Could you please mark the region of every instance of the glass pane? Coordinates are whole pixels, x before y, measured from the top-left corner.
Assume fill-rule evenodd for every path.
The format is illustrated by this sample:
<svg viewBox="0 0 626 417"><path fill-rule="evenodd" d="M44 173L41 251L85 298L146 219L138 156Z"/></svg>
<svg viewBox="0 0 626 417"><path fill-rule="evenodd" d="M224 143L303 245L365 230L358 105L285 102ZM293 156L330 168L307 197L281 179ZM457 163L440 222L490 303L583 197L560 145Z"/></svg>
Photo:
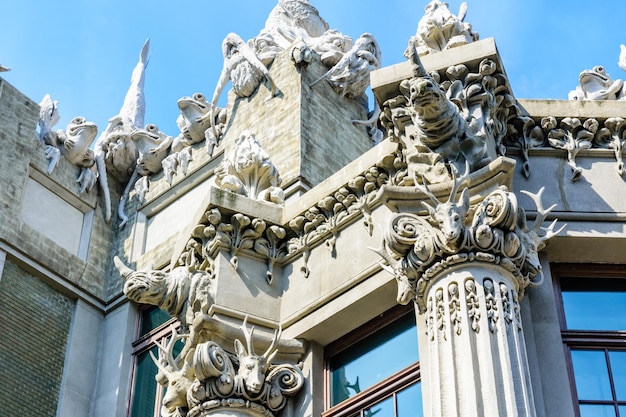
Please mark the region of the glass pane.
<svg viewBox="0 0 626 417"><path fill-rule="evenodd" d="M582 404L580 406L580 413L581 417L616 417L615 411L615 407L612 405L583 404Z"/></svg>
<svg viewBox="0 0 626 417"><path fill-rule="evenodd" d="M152 416L154 413L157 386L157 382L155 379L158 369L147 351L137 357L133 395L131 410L131 417L137 417ZM156 347L151 350L156 357L158 354Z"/></svg>
<svg viewBox="0 0 626 417"><path fill-rule="evenodd" d="M609 351L609 358L612 374L617 401L626 401L626 351Z"/></svg>
<svg viewBox="0 0 626 417"><path fill-rule="evenodd" d="M571 353L578 396L578 400L612 400L612 396L605 355L604 351L576 350L572 350Z"/></svg>
<svg viewBox="0 0 626 417"><path fill-rule="evenodd" d="M421 388L421 382L411 386L398 393L396 397L397 405L398 417L422 417L423 415L422 393Z"/></svg>
<svg viewBox="0 0 626 417"><path fill-rule="evenodd" d="M379 417L394 417L394 408L393 397L389 397L381 402L369 408L364 410L363 415L365 417L372 417L376 415Z"/></svg>
<svg viewBox="0 0 626 417"><path fill-rule="evenodd" d="M167 312L157 307L147 309L142 312L141 321L141 325L140 336L144 335L169 320L172 316Z"/></svg>
<svg viewBox="0 0 626 417"><path fill-rule="evenodd" d="M415 315L408 314L403 317L330 359L331 375L331 402L333 406L418 361L417 333L415 325Z"/></svg>
<svg viewBox="0 0 626 417"><path fill-rule="evenodd" d="M566 321L568 329L591 330L626 330L626 315L618 313L626 303L626 279L615 279L596 278L592 279L562 279L562 296Z"/></svg>
<svg viewBox="0 0 626 417"><path fill-rule="evenodd" d="M626 417L626 406L619 406L619 413L620 417Z"/></svg>

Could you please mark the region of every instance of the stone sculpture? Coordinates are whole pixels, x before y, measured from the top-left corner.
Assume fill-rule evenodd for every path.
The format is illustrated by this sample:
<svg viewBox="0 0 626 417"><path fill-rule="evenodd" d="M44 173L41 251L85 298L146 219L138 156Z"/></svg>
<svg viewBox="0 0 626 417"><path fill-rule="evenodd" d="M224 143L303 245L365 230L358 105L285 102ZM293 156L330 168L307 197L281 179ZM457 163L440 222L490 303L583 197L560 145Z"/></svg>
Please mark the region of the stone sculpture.
<svg viewBox="0 0 626 417"><path fill-rule="evenodd" d="M39 129L38 133L38 137L42 144L46 146L45 154L48 161L49 161L47 170L48 176L52 173L58 162L60 155L60 149L55 145L56 139L55 137L56 133L53 129L60 119L60 115L58 109L58 101L53 101L48 93L46 94L40 103L40 113L38 121L38 125Z"/></svg>
<svg viewBox="0 0 626 417"><path fill-rule="evenodd" d="M383 267L394 275L398 283L398 302L404 304L415 301L421 314L426 311L425 291L431 277L449 266L475 260L499 264L515 275L519 283L519 296L523 295L524 289L533 283L535 278L541 271L538 253L544 247L547 240L561 232L565 226L554 231L556 221L546 228L541 225L555 205L544 210L541 200L543 188L535 195L523 190L536 204L538 214L533 226L527 227L525 211L518 205L516 196L503 186L490 193L479 203L470 209L468 189L463 189L460 200L456 201L455 195L467 178L455 178L448 202L441 202L432 195L427 186L417 186L417 190L428 196L436 205L423 204L428 210L428 217L411 213L400 213L393 216L389 226L385 229L382 248L376 250L389 264Z"/></svg>
<svg viewBox="0 0 626 417"><path fill-rule="evenodd" d="M284 408L288 398L298 393L304 382L304 377L299 366L288 364L273 365L281 332L277 330L266 352L261 355L255 354L253 336L254 327L248 332L246 316L241 327L247 347L237 338L234 342L234 354L230 353L217 342L210 340L196 344L191 349L186 348L194 342L186 335L179 335L175 330L166 346L159 346L160 354L158 359L152 356L159 369L157 380L166 388L161 413L161 417L186 416L205 416L208 410L230 414L228 409L236 408L243 415L272 417ZM178 356L174 356L174 345L179 340L185 340L185 347Z"/></svg>
<svg viewBox="0 0 626 417"><path fill-rule="evenodd" d="M409 180L413 178L423 179L429 183L438 183L448 180L451 176L446 164L456 165L457 171L461 171L467 162L472 172L485 165L490 161L487 151L487 136L484 128L489 115L484 115L479 121L468 106L469 98L464 91L463 82L467 77L467 68L458 68L455 74L460 78L449 84L447 94L432 76L426 72L419 59L416 49L412 47L410 56L413 67L413 78L401 82L400 87L401 96L386 101L383 105L382 121L392 139L401 143L408 170ZM455 94L464 97L468 101L454 100L447 97ZM482 94L489 94L481 86ZM407 127L408 121L412 125L410 131ZM465 106L464 112L461 106Z"/></svg>
<svg viewBox="0 0 626 417"><path fill-rule="evenodd" d="M579 78L579 86L568 94L570 100L624 100L626 95L624 83L621 79L613 80L603 66L597 66L589 70L585 70L580 73Z"/></svg>
<svg viewBox="0 0 626 417"><path fill-rule="evenodd" d="M179 266L168 272L154 270L134 271L128 267L116 256L113 261L124 279L124 292L128 298L139 303L155 305L178 318L183 333L174 328L168 342L158 346L160 352L158 357L151 355L159 370L156 380L166 388L162 403L161 417L206 415L205 410L234 407L238 408L246 402L243 414L272 416L286 406L287 398L296 394L305 382L300 367L289 364L272 365L278 351L281 334L280 326L275 332L265 353L259 355L255 353L253 336L254 327L248 330L246 316L241 326L246 344L234 339L234 354L228 352L215 341L218 335L221 339L229 337L227 325L220 324L207 314L214 300L214 276L210 267L205 271L189 266ZM185 344L178 356L174 356L174 346L179 340Z"/></svg>
<svg viewBox="0 0 626 417"><path fill-rule="evenodd" d="M479 36L477 33L473 32L470 24L464 22L467 11L467 4L464 2L461 3L458 16L453 15L448 8L448 4L438 0L432 0L425 8L425 14L419 21L416 35L411 38L409 46L405 54L408 59L411 53L411 44L415 47L420 56L445 50L470 43L478 40Z"/></svg>
<svg viewBox="0 0 626 417"><path fill-rule="evenodd" d="M166 311L179 320L182 328L186 330L193 321L195 316L202 313L206 314L213 303L214 296L211 291L211 283L214 277L211 272L203 271L184 266L179 266L168 272L158 270L136 271L129 268L116 256L114 260L115 265L124 280L124 294L130 299L138 303L154 305Z"/></svg>
<svg viewBox="0 0 626 417"><path fill-rule="evenodd" d="M237 140L233 149L224 159L216 171L216 185L221 188L259 200L263 200L281 204L284 203L284 192L280 187L281 180L278 171L251 132L245 130Z"/></svg>
<svg viewBox="0 0 626 417"><path fill-rule="evenodd" d="M241 97L249 97L255 92L265 78L270 84L272 98L276 93L276 87L265 64L259 60L253 49L238 35L233 32L227 35L222 44L222 49L224 60L223 68L213 96L212 101L209 120L214 120L217 113L216 109L220 96L228 81L231 81L233 90L236 96ZM213 133L216 138L219 137L216 127L213 124Z"/></svg>
<svg viewBox="0 0 626 417"><path fill-rule="evenodd" d="M135 167L131 176L120 199L118 210L118 216L121 221L119 228L123 228L128 220L128 218L125 213L125 204L129 196L130 191L135 185L140 177L144 178L161 170L163 161L169 153L173 138L160 131L157 126L153 124L149 124L144 129L137 129L130 133L129 137L137 150L138 157L135 162ZM143 202L143 197L149 188L147 180L140 183L142 186L137 194L140 202Z"/></svg>
<svg viewBox="0 0 626 417"><path fill-rule="evenodd" d="M134 170L138 156L138 151L129 135L136 129L144 128L145 104L144 86L145 80L145 71L148 64L149 38L143 46L140 53L138 62L132 72L130 85L119 113L110 119L107 127L98 138L94 147L95 158L99 175L99 180L105 199L105 220L110 222L111 214L111 204L107 173L114 175L120 181L126 184Z"/></svg>
<svg viewBox="0 0 626 417"><path fill-rule="evenodd" d="M95 163L93 152L90 148L97 134L97 127L94 123L86 121L85 117L76 117L70 121L65 130L55 130L51 129L59 121L58 102L52 100L47 93L40 104L39 130L38 135L40 140L46 147L45 153L48 163L47 173L51 174L56 166L61 155L71 163L81 169L77 181L79 188L79 195L90 190L94 186L97 179L97 173L93 168Z"/></svg>
<svg viewBox="0 0 626 417"><path fill-rule="evenodd" d="M369 73L380 67L381 55L380 50L377 42L371 34L365 33L357 40L352 48L326 73L311 84L311 87L323 80L327 80L328 82L339 95L351 98L359 98L363 96L370 83Z"/></svg>

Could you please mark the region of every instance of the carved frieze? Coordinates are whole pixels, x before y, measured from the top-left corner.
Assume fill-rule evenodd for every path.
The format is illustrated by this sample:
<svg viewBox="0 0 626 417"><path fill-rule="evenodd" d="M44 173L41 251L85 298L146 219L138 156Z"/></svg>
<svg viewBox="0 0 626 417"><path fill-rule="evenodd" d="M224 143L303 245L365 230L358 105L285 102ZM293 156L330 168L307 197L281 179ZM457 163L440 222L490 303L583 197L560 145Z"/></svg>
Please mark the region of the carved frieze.
<svg viewBox="0 0 626 417"><path fill-rule="evenodd" d="M571 170L571 181L577 181L582 176L582 170L576 162L576 157L581 151L589 149L609 149L613 151L616 159L616 171L621 177L624 172L623 152L626 141L626 124L622 117L596 118L587 118L567 117L557 118L552 115L537 119L523 115L519 115L509 120L508 129L504 142L507 148L518 152L523 162L522 172L525 177L529 177L531 173L530 156L530 150L551 148L566 151L566 160Z"/></svg>
<svg viewBox="0 0 626 417"><path fill-rule="evenodd" d="M203 269L209 268L218 248L226 248L230 253L230 262L234 268L238 269L238 252L245 251L255 256L266 259L267 263L266 279L271 285L272 281L274 265L277 260L283 258L287 251L285 239L286 233L285 229L277 225L268 225L266 221L258 218L252 218L241 213L223 214L218 207L214 207L205 212L200 223L196 226L184 252L179 257L178 264L197 267Z"/></svg>

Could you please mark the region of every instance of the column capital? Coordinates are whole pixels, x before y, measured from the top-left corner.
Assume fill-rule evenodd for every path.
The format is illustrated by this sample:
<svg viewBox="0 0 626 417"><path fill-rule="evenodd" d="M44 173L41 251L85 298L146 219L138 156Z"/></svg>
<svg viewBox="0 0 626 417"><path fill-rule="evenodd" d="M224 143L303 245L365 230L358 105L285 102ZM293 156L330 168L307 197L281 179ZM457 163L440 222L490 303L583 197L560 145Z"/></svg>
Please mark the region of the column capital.
<svg viewBox="0 0 626 417"><path fill-rule="evenodd" d="M544 210L541 198L544 189L535 194L524 191L535 203L537 208L537 217L532 225L528 225L525 210L518 205L517 197L504 186L497 187L484 196L477 194L470 196L472 177L468 176L456 177L449 188L447 201L443 201L433 194L427 186L404 187L406 193L415 195L415 208L422 206L425 210L414 213L395 213L384 231L382 247L378 252L389 264L388 271L394 274L398 283L398 302L404 304L415 300L420 314L426 311L426 294L436 277L443 272L467 263L474 262L498 265L513 276L516 290L521 299L525 289L534 282L541 269L538 254L549 238L559 233L562 229L554 231L555 223L546 228L540 227L553 207Z"/></svg>

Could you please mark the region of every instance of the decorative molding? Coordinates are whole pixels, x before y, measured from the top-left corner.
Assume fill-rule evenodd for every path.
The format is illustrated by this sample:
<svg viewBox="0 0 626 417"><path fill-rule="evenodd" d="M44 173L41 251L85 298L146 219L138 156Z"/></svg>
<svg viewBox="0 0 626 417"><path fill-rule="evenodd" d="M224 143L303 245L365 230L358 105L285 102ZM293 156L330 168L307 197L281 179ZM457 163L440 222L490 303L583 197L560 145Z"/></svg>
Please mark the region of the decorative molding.
<svg viewBox="0 0 626 417"><path fill-rule="evenodd" d="M568 164L572 172L571 181L578 181L582 174L582 169L576 164L576 157L580 151L591 149L609 149L614 152L616 163L616 171L619 176L623 176L624 170L623 154L626 141L626 124L623 117L594 118L590 117L562 117L546 116L542 118L534 118L524 115L519 115L510 119L508 123L508 131L504 141L507 148L517 151L520 155L522 160L522 174L527 178L531 175L530 158L530 150L551 148L565 151Z"/></svg>
<svg viewBox="0 0 626 417"><path fill-rule="evenodd" d="M541 225L554 206L544 210L541 199L543 188L536 194L525 192L536 204L538 215L531 227L526 224L525 212L518 205L516 196L503 186L491 192L474 206L470 208L468 188L464 188L458 201L456 195L459 188L468 177L464 176L455 180L447 202L442 202L431 193L428 187L419 185L415 187L415 196L426 194L433 201L434 206L424 203L429 215L406 213L395 214L384 231L382 248L377 251L388 263L387 270L395 276L398 284L397 302L405 304L414 299L421 314L426 310L425 299L429 282L440 273L453 266L468 262L483 262L501 265L516 277L516 286L521 296L527 286L532 284L536 275L542 271L537 252L545 246L545 241L560 232L563 228L554 231L555 223L544 229Z"/></svg>
<svg viewBox="0 0 626 417"><path fill-rule="evenodd" d="M157 345L160 352L158 358L151 353L152 358L158 368L157 381L166 388L162 402L161 417L185 416L205 416L211 414L217 408L239 408L247 415L272 417L286 406L288 398L297 394L304 384L304 377L300 366L287 363L273 364L277 353L281 329L276 330L266 352L260 355L255 353L253 333L255 328L247 329L247 315L241 327L245 340L245 345L238 339L234 339L234 349L228 349L213 340L199 341L193 334L179 334L172 328L172 335L166 343ZM182 341L184 346L178 356L174 356L174 347L177 341Z"/></svg>
<svg viewBox="0 0 626 417"><path fill-rule="evenodd" d="M466 302L468 314L468 318L471 323L471 328L478 334L480 330L480 319L481 315L480 310L480 300L477 294L476 282L473 278L469 278L465 280L464 286L466 293Z"/></svg>

